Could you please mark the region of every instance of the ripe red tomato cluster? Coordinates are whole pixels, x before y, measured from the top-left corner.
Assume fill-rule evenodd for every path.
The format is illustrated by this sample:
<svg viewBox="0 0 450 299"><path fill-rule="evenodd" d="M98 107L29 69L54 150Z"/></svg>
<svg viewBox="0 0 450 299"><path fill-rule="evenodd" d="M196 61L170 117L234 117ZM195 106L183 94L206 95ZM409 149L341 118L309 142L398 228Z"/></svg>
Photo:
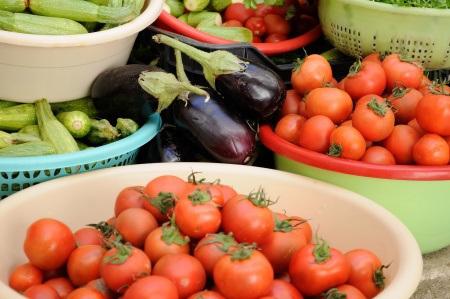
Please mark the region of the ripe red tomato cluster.
<svg viewBox="0 0 450 299"><path fill-rule="evenodd" d="M248 195L238 194L231 186L197 180L193 173L187 181L175 176L167 175L160 176L148 182L146 186L134 186L123 189L116 198L113 217L106 221L80 228L73 233L64 223L54 219L39 219L28 227L23 249L30 262L18 266L11 272L9 283L12 288L32 299L109 299L114 298L135 299L300 299L304 296L318 296L325 299L338 298L357 299L372 298L384 288L383 266L377 256L367 250L357 249L344 254L321 240L313 240L311 226L301 217L272 212L270 208L272 202L261 188Z"/></svg>
<svg viewBox="0 0 450 299"><path fill-rule="evenodd" d="M353 64L348 75L338 83L334 80L331 67L327 60L319 55L310 55L303 60L297 69L293 71L291 80L294 89L288 91L275 132L281 138L310 150L346 159L359 160L367 163L388 165L399 164L411 164L435 166L450 164L450 87L436 82L432 82L425 76L421 67L414 63L402 60L398 54L391 54L381 60L378 54L372 54Z"/></svg>

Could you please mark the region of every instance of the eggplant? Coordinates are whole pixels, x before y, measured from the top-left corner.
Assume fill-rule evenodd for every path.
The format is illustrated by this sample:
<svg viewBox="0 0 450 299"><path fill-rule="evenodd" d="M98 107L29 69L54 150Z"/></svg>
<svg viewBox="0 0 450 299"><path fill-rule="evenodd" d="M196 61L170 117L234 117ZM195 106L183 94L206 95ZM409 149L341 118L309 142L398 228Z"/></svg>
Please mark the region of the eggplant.
<svg viewBox="0 0 450 299"><path fill-rule="evenodd" d="M155 34L152 39L157 43L164 44L182 52L200 64L203 68L204 75L210 86L217 91L228 101L232 101L232 106L239 107L239 112L251 117L254 117L260 120L269 120L280 109L286 94L286 88L280 76L268 68L245 60L237 57L230 52L219 50L208 53L181 42L175 39L162 34Z"/></svg>

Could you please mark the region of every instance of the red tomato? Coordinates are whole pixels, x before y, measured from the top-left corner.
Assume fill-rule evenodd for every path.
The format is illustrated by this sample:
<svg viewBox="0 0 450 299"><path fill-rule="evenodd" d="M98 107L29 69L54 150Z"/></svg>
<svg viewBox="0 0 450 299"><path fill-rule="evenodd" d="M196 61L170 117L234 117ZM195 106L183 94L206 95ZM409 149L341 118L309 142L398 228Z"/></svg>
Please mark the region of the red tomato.
<svg viewBox="0 0 450 299"><path fill-rule="evenodd" d="M129 242L134 246L139 247L143 247L145 240L149 233L158 227L158 223L151 213L146 210L139 208L130 208L123 211L117 218L115 223L115 227L124 239Z"/></svg>
<svg viewBox="0 0 450 299"><path fill-rule="evenodd" d="M220 258L228 253L232 249L238 244L232 235L227 235L223 233L219 233L217 234L211 234L206 236L202 239L200 241L195 248L194 252L194 256L200 261L208 275L212 275L214 266Z"/></svg>
<svg viewBox="0 0 450 299"><path fill-rule="evenodd" d="M350 262L352 271L348 283L358 289L368 298L372 298L382 291L385 285L383 270L385 267L374 253L364 249L357 249L346 253L345 255L348 261Z"/></svg>
<svg viewBox="0 0 450 299"><path fill-rule="evenodd" d="M301 97L294 91L296 90L290 89L292 90L287 90L286 95L286 97L281 108L280 112L281 116L283 116L289 114L298 114L299 105L300 101L302 101Z"/></svg>
<svg viewBox="0 0 450 299"><path fill-rule="evenodd" d="M386 87L386 76L384 71L380 63L369 61L358 61L351 66L349 75L347 75L344 85L345 91L350 95L353 100L357 100L362 97L366 95L371 94L382 95L382 94Z"/></svg>
<svg viewBox="0 0 450 299"><path fill-rule="evenodd" d="M179 298L177 289L174 283L165 277L153 275L140 279L131 285L125 293L122 299L177 299Z"/></svg>
<svg viewBox="0 0 450 299"><path fill-rule="evenodd" d="M255 12L255 16L263 17L269 14L273 14L276 11L273 6L268 5L264 4L257 4L256 7Z"/></svg>
<svg viewBox="0 0 450 299"><path fill-rule="evenodd" d="M290 283L283 280L275 279L272 284L271 289L269 293L270 296L275 299L303 299L303 297L295 287L291 284Z"/></svg>
<svg viewBox="0 0 450 299"><path fill-rule="evenodd" d="M254 35L252 39L252 43L261 43L262 41L260 37L255 35Z"/></svg>
<svg viewBox="0 0 450 299"><path fill-rule="evenodd" d="M397 86L418 89L421 83L423 76L423 71L422 67L412 63L401 60L398 54L391 54L383 59L382 66L386 74L387 84L387 88L390 90Z"/></svg>
<svg viewBox="0 0 450 299"><path fill-rule="evenodd" d="M306 120L304 117L297 114L289 114L282 117L278 122L275 128L275 134L285 140L295 144L298 143L300 130L302 126Z"/></svg>
<svg viewBox="0 0 450 299"><path fill-rule="evenodd" d="M375 95L369 95L360 99L352 115L352 124L363 136L367 141L380 141L388 137L392 133L395 122L395 116L385 99Z"/></svg>
<svg viewBox="0 0 450 299"><path fill-rule="evenodd" d="M277 43L288 39L288 36L286 35L281 34L277 33L272 33L274 34L270 34L265 38L265 42L268 43Z"/></svg>
<svg viewBox="0 0 450 299"><path fill-rule="evenodd" d="M384 142L385 148L390 151L393 155L395 159L398 164L413 164L413 148L415 144L416 144L420 137L419 133L414 129L410 126L406 125L397 125L389 136Z"/></svg>
<svg viewBox="0 0 450 299"><path fill-rule="evenodd" d="M306 102L302 100L299 103L298 110L298 114L304 117L307 117L306 110Z"/></svg>
<svg viewBox="0 0 450 299"><path fill-rule="evenodd" d="M113 294L111 290L109 289L108 288L102 278L94 280L93 280L88 283L85 287L93 289L99 292L103 295L105 299L111 299L113 298Z"/></svg>
<svg viewBox="0 0 450 299"><path fill-rule="evenodd" d="M98 245L84 245L74 250L70 256L67 263L67 269L68 275L70 279L75 286L82 286L86 284L90 281L96 279L100 277L100 267L102 260L103 256L106 252L105 249Z"/></svg>
<svg viewBox="0 0 450 299"><path fill-rule="evenodd" d="M422 78L421 85L419 90L423 95L434 94L449 94L450 92L450 87L444 84L437 81L431 81L424 75L423 80Z"/></svg>
<svg viewBox="0 0 450 299"><path fill-rule="evenodd" d="M116 199L114 209L116 218L123 210L130 208L142 208L145 199L144 194L144 186L133 186L131 187L127 187L122 190L118 195Z"/></svg>
<svg viewBox="0 0 450 299"><path fill-rule="evenodd" d="M98 245L102 246L104 243L103 238L103 234L98 230L94 228L90 227L83 227L75 232L74 235L75 241L77 246L79 247L85 245Z"/></svg>
<svg viewBox="0 0 450 299"><path fill-rule="evenodd" d="M67 278L63 277L57 277L59 278L54 278L49 280L45 282L45 285L52 287L58 294L61 298L66 298L67 295L72 292L74 288L70 281Z"/></svg>
<svg viewBox="0 0 450 299"><path fill-rule="evenodd" d="M427 133L421 128L416 119L414 119L409 122L408 121L408 126L412 127L413 128L417 131L420 136L422 136Z"/></svg>
<svg viewBox="0 0 450 299"><path fill-rule="evenodd" d="M306 95L306 112L309 118L313 116L320 115L326 116L332 120L335 124L339 124L348 118L352 111L353 107L353 103L351 98L346 92L337 88L323 87L321 88L316 88Z"/></svg>
<svg viewBox="0 0 450 299"><path fill-rule="evenodd" d="M250 243L254 242L259 244L263 242L266 237L272 232L274 221L272 213L268 207L271 203L262 189L261 189L256 192L251 193L249 196L239 195L228 201L225 205L222 211L222 222L223 230L227 233L232 232L235 239L239 242L246 242Z"/></svg>
<svg viewBox="0 0 450 299"><path fill-rule="evenodd" d="M44 284L38 284L40 285L36 285L32 286L26 290L23 294L26 297L30 299L61 299L57 292L51 287Z"/></svg>
<svg viewBox="0 0 450 299"><path fill-rule="evenodd" d="M224 16L225 21L233 20L237 20L243 24L251 17L255 15L255 11L253 9L247 8L241 3L233 3L227 7L225 11Z"/></svg>
<svg viewBox="0 0 450 299"><path fill-rule="evenodd" d="M356 288L350 285L342 285L338 287L331 289L327 292L323 298L326 299L341 298L352 299L367 299L361 291L360 291Z"/></svg>
<svg viewBox="0 0 450 299"><path fill-rule="evenodd" d="M274 273L270 264L263 254L253 249L242 246L230 255L225 255L219 260L214 268L214 281L221 294L222 294L228 299L256 299L267 294L270 290L273 280Z"/></svg>
<svg viewBox="0 0 450 299"><path fill-rule="evenodd" d="M66 298L67 299L105 299L105 298L101 293L94 289L85 287L81 287L81 288L76 289L69 294Z"/></svg>
<svg viewBox="0 0 450 299"><path fill-rule="evenodd" d="M344 78L340 81L337 83L336 87L340 89L341 90L345 90L345 85L346 77Z"/></svg>
<svg viewBox="0 0 450 299"><path fill-rule="evenodd" d="M416 108L419 102L423 97L422 93L415 89L409 89L397 87L393 89L392 94L388 98L392 105L395 109L395 116L398 123L402 124L406 124L410 121L415 118L416 112Z"/></svg>
<svg viewBox="0 0 450 299"><path fill-rule="evenodd" d="M424 134L419 140L413 147L413 157L415 162L420 165L427 165L431 166L446 165L449 163L449 146L445 139L440 136L436 134Z"/></svg>
<svg viewBox="0 0 450 299"><path fill-rule="evenodd" d="M192 295L187 299L227 299L224 297L220 294L214 291L203 291Z"/></svg>
<svg viewBox="0 0 450 299"><path fill-rule="evenodd" d="M445 138L450 148L450 136Z"/></svg>
<svg viewBox="0 0 450 299"><path fill-rule="evenodd" d="M18 292L22 292L34 285L42 284L43 279L43 275L42 271L38 268L29 263L25 263L27 264L22 264L16 267L11 274L9 278L9 286Z"/></svg>
<svg viewBox="0 0 450 299"><path fill-rule="evenodd" d="M43 281L46 281L51 279L56 278L63 276L66 276L66 269L65 264L64 266L60 268L55 270L51 270L43 272Z"/></svg>
<svg viewBox="0 0 450 299"><path fill-rule="evenodd" d="M225 202L221 187L216 184L216 182L212 183L205 183L193 182L189 184L186 190L186 191L182 196L182 198L186 198L186 196L195 191L199 190L208 193L211 197L211 203L213 203L217 206L219 207L223 206L224 202Z"/></svg>
<svg viewBox="0 0 450 299"><path fill-rule="evenodd" d="M144 252L137 248L123 245L120 250L116 248L109 249L104 256L100 269L101 278L110 289L116 292L123 293L127 287L133 283L137 277L151 273L151 262Z"/></svg>
<svg viewBox="0 0 450 299"><path fill-rule="evenodd" d="M270 35L271 34L279 34L283 35L288 36L290 32L290 26L288 21L283 17L277 14L267 14L264 18L264 22L267 29L267 33Z"/></svg>
<svg viewBox="0 0 450 299"><path fill-rule="evenodd" d="M348 120L340 124L340 127L345 126L346 126L352 127L352 120Z"/></svg>
<svg viewBox="0 0 450 299"><path fill-rule="evenodd" d="M303 147L310 150L318 152L323 153L327 152L330 144L330 136L332 132L335 128L335 126L331 119L325 116L319 115L310 118L304 123L300 131L298 144Z"/></svg>
<svg viewBox="0 0 450 299"><path fill-rule="evenodd" d="M382 61L381 63L380 54L378 53L373 53L367 56L362 60L363 62L368 61L377 63L381 65Z"/></svg>
<svg viewBox="0 0 450 299"><path fill-rule="evenodd" d="M57 220L44 218L36 221L28 227L25 241L23 247L26 255L32 264L43 270L54 270L64 265L67 259L76 246L74 237L70 229L63 223Z"/></svg>
<svg viewBox="0 0 450 299"><path fill-rule="evenodd" d="M416 118L419 125L426 131L432 133L438 134L444 136L450 136L450 96L446 95L428 94L423 97L421 101L417 104L416 113Z"/></svg>
<svg viewBox="0 0 450 299"><path fill-rule="evenodd" d="M189 253L189 238L181 234L181 233L176 225L172 219L171 223L166 223L161 227L157 228L148 235L145 241L145 252L150 259L153 264L157 262L162 256L169 254L185 253Z"/></svg>
<svg viewBox="0 0 450 299"><path fill-rule="evenodd" d="M299 67L295 69L292 73L291 78L291 82L293 87L300 95L304 95L316 88L323 87L333 79L332 70L330 65L328 61L321 55L314 54L308 56L300 63Z"/></svg>
<svg viewBox="0 0 450 299"><path fill-rule="evenodd" d="M214 186L219 189L221 191L223 199L224 204L225 203L229 200L237 195L237 192L230 186L222 184L218 184Z"/></svg>
<svg viewBox="0 0 450 299"><path fill-rule="evenodd" d="M289 263L293 254L298 250L306 246L308 242L305 235L302 230L296 226L304 220L292 219L282 214L274 214L275 224L272 232L259 247L261 251L271 264L275 273L282 273L288 271Z"/></svg>
<svg viewBox="0 0 450 299"><path fill-rule="evenodd" d="M332 288L345 283L350 276L351 266L343 254L337 250L328 246L323 240L318 244L310 244L295 253L291 260L289 268L289 274L293 284L303 295L310 296L316 296Z"/></svg>
<svg viewBox="0 0 450 299"><path fill-rule="evenodd" d="M330 149L329 147L328 155L335 157L340 157L345 159L358 160L362 158L366 150L366 142L364 138L358 130L351 126L341 126L332 131L330 138Z"/></svg>
<svg viewBox="0 0 450 299"><path fill-rule="evenodd" d="M395 165L396 163L395 159L393 155L390 151L383 147L379 146L372 146L368 148L367 149L364 155L361 159L361 161L372 164L385 165Z"/></svg>
<svg viewBox="0 0 450 299"><path fill-rule="evenodd" d="M202 265L197 259L187 254L172 254L163 256L156 264L153 270L153 274L165 277L172 281L176 285L180 298L186 298L195 293L200 291L204 288L206 281L206 275Z"/></svg>
<svg viewBox="0 0 450 299"><path fill-rule="evenodd" d="M253 35L261 37L262 36L266 33L267 29L263 18L261 17L255 16L247 19L245 23L245 27L252 31Z"/></svg>
<svg viewBox="0 0 450 299"><path fill-rule="evenodd" d="M222 26L227 27L243 27L243 25L240 21L234 20L230 20L228 21L223 23Z"/></svg>

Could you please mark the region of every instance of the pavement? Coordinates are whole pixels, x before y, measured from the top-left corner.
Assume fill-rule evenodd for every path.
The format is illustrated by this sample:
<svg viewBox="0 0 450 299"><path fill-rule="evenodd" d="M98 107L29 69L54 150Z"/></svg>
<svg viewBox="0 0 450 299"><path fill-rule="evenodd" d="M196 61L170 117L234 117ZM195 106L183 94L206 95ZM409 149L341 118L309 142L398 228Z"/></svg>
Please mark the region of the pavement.
<svg viewBox="0 0 450 299"><path fill-rule="evenodd" d="M424 256L424 267L422 280L415 294L411 299L450 299L450 247L441 250Z"/></svg>

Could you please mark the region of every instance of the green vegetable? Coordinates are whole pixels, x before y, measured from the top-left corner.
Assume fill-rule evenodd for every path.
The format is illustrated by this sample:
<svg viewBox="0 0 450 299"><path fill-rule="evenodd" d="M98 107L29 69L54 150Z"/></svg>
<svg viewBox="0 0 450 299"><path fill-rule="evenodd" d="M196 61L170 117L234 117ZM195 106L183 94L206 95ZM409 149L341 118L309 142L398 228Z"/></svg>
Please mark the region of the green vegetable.
<svg viewBox="0 0 450 299"><path fill-rule="evenodd" d="M78 140L77 139L77 144L80 150L84 150L92 148L92 147L89 146L82 142Z"/></svg>
<svg viewBox="0 0 450 299"><path fill-rule="evenodd" d="M40 139L41 139L40 133L38 125L28 125L19 130L18 133L22 133L35 136L36 137Z"/></svg>
<svg viewBox="0 0 450 299"><path fill-rule="evenodd" d="M53 35L67 35L87 33L87 30L80 24L74 21L68 19L35 15L24 13L13 13L5 11L0 11L0 29L7 31L32 34Z"/></svg>
<svg viewBox="0 0 450 299"><path fill-rule="evenodd" d="M109 0L86 0L93 3L97 5L108 5Z"/></svg>
<svg viewBox="0 0 450 299"><path fill-rule="evenodd" d="M46 99L42 99L35 102L36 114L40 132L43 140L49 142L54 148L57 154L75 152L79 150L79 149L75 140L70 133L57 119L52 112L50 105Z"/></svg>
<svg viewBox="0 0 450 299"><path fill-rule="evenodd" d="M231 40L238 42L243 42L250 43L253 38L253 34L249 29L242 27L230 27L210 26L202 24L196 28L203 32L219 37L226 39Z"/></svg>
<svg viewBox="0 0 450 299"><path fill-rule="evenodd" d="M117 129L109 123L109 121L105 119L98 120L92 119L91 122L91 130L87 136L87 140L90 144L94 145L98 145L108 143L114 141L119 138L120 135Z"/></svg>
<svg viewBox="0 0 450 299"><path fill-rule="evenodd" d="M186 9L192 12L198 12L203 10L208 6L209 2L209 0L184 0L184 5Z"/></svg>
<svg viewBox="0 0 450 299"><path fill-rule="evenodd" d="M192 12L188 14L188 24L191 26L196 27L200 25L201 24L214 26L220 26L222 23L222 19L220 14L216 12L200 11L202 12Z"/></svg>
<svg viewBox="0 0 450 299"><path fill-rule="evenodd" d="M98 27L98 23L94 22L85 22L81 24L86 28L86 29L88 32L92 32L96 31L97 27Z"/></svg>
<svg viewBox="0 0 450 299"><path fill-rule="evenodd" d="M450 7L450 1L446 0L370 0L370 1L386 3L387 4L391 4L399 6L412 7L432 8L445 9L449 9Z"/></svg>
<svg viewBox="0 0 450 299"><path fill-rule="evenodd" d="M2 131L0 131L0 149L11 145L12 143L12 139L10 134L6 132Z"/></svg>
<svg viewBox="0 0 450 299"><path fill-rule="evenodd" d="M137 123L134 120L126 118L118 118L117 121L116 127L122 137L126 137L130 135L131 135L137 131L139 127Z"/></svg>
<svg viewBox="0 0 450 299"><path fill-rule="evenodd" d="M28 125L33 125L37 123L35 108L33 104L22 104L14 106L0 109L0 130L13 131L17 131Z"/></svg>
<svg viewBox="0 0 450 299"><path fill-rule="evenodd" d="M178 17L184 14L184 6L183 2L176 0L166 0L165 2L170 9L170 14L173 16Z"/></svg>
<svg viewBox="0 0 450 299"><path fill-rule="evenodd" d="M80 111L85 113L91 118L92 118L96 117L97 113L97 111L95 107L94 102L91 98L81 98L83 99L79 99L70 101L54 103L51 104L52 112L53 110L54 114L58 114L61 112Z"/></svg>
<svg viewBox="0 0 450 299"><path fill-rule="evenodd" d="M188 15L190 14L185 14L181 15L179 18L178 16L178 20L179 20L187 24L188 24Z"/></svg>
<svg viewBox="0 0 450 299"><path fill-rule="evenodd" d="M18 144L36 141L40 141L42 140L38 137L34 135L30 134L21 133L15 132L17 133L11 133L10 135L12 139L13 144Z"/></svg>
<svg viewBox="0 0 450 299"><path fill-rule="evenodd" d="M43 141L37 141L31 142L21 144L13 145L0 149L0 157L17 157L34 156L38 156L54 154L56 153L55 149L51 143Z"/></svg>
<svg viewBox="0 0 450 299"><path fill-rule="evenodd" d="M0 109L6 108L14 106L19 105L19 103L10 101L2 100L0 100Z"/></svg>
<svg viewBox="0 0 450 299"><path fill-rule="evenodd" d="M86 113L79 111L72 111L70 112L62 112L57 114L57 118L66 128L71 134L75 138L82 138L86 136L89 132L91 128L91 121L89 117Z"/></svg>
<svg viewBox="0 0 450 299"><path fill-rule="evenodd" d="M232 0L211 0L210 5L215 11L220 12L222 11L230 5L232 4Z"/></svg>
<svg viewBox="0 0 450 299"><path fill-rule="evenodd" d="M0 0L0 10L2 10L12 12L24 12L27 6L27 0Z"/></svg>

